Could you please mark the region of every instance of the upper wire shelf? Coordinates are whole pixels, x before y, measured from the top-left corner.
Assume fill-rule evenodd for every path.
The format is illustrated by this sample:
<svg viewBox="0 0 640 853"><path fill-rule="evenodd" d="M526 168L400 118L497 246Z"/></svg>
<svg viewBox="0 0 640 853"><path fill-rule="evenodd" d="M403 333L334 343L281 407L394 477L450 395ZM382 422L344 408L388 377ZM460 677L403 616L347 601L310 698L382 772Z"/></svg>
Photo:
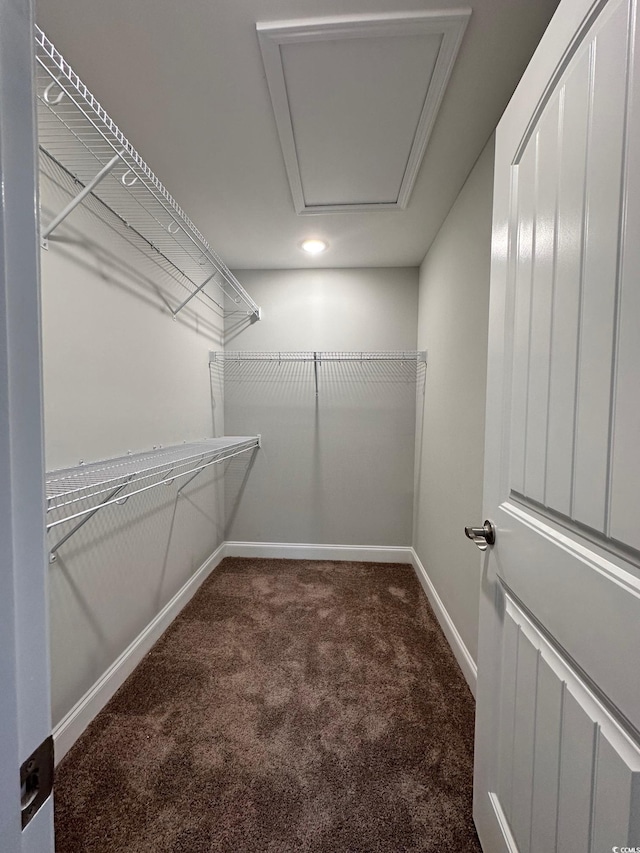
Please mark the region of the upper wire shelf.
<svg viewBox="0 0 640 853"><path fill-rule="evenodd" d="M40 148L84 187L76 198L41 231L44 245L54 229L90 192L105 205L127 226L139 235L153 253L157 253L188 280L189 296L172 311L174 317L209 283L215 284L233 307L232 312L241 311L254 319L260 319L262 311L172 197L43 32L35 26L38 118L38 139Z"/></svg>
<svg viewBox="0 0 640 853"><path fill-rule="evenodd" d="M264 352L236 351L210 351L210 362L221 361L265 361L288 362L331 362L335 361L356 362L391 361L412 362L426 362L427 351L301 351Z"/></svg>
<svg viewBox="0 0 640 853"><path fill-rule="evenodd" d="M414 363L418 365L422 363L426 365L427 357L427 351L271 351L209 351L209 363L223 362L266 362L282 364L305 362L313 364L315 390L315 397L319 398L319 384L318 369L323 363L336 362L356 363L361 365L367 363L382 363L399 362L404 365Z"/></svg>

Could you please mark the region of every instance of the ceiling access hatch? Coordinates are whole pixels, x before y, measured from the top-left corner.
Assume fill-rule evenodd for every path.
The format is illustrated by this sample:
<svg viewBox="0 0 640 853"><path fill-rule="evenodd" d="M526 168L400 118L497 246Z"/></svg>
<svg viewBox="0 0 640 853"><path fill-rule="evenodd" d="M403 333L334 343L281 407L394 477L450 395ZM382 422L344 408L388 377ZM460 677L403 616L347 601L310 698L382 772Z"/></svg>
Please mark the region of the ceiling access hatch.
<svg viewBox="0 0 640 853"><path fill-rule="evenodd" d="M256 24L265 70L296 213L311 214L393 209L402 209L407 206L470 14L470 8L446 11L340 17Z"/></svg>

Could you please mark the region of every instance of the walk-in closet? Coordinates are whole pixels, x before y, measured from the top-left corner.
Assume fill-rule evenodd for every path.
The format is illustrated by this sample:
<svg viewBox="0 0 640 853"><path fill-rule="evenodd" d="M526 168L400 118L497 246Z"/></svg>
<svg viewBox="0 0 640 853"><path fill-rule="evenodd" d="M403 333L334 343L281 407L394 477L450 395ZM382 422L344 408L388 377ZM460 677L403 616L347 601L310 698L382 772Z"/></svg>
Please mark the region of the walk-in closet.
<svg viewBox="0 0 640 853"><path fill-rule="evenodd" d="M36 58L42 255L47 516L55 745L57 763L56 849L292 849L355 849L359 837L372 847L414 846L415 826L431 819L434 833L448 834L438 810L446 804L456 815L448 847L476 842L469 807L473 703L411 566L416 429L421 430L428 371L428 351L417 348L418 278L417 268L295 269L231 272L48 38L38 29ZM443 787L421 807L400 791L381 800L379 790L399 786L395 762L405 762L407 779L425 775L420 752L430 719L439 723L431 766L461 779L453 796ZM449 706L431 695L435 661L443 659L460 706L451 725ZM412 722L419 727L407 740L391 735ZM366 830L355 814L380 811ZM161 829L176 805L182 817ZM407 637L390 637L391 623ZM467 19L458 15L458 41Z"/></svg>
<svg viewBox="0 0 640 853"><path fill-rule="evenodd" d="M471 3L337 0L316 8L296 0L199 3L0 0L0 171L4 195L0 250L4 249L0 466L9 488L0 530L6 542L0 755L0 808L0 853L432 853L597 850L639 842L640 749L631 682L612 674L634 638L606 627L617 612L630 624L640 592L640 546L628 518L635 492L633 373L634 257L625 233L639 220L631 191L639 154L635 0L475 0ZM573 618L559 618L578 587L599 653Z"/></svg>

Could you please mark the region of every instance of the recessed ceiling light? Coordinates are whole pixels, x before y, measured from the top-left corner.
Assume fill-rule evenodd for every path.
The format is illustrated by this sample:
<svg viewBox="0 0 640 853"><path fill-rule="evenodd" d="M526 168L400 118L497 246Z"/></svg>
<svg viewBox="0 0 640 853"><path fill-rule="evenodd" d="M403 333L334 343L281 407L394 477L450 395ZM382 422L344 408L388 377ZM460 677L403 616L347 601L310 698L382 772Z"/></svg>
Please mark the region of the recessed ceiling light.
<svg viewBox="0 0 640 853"><path fill-rule="evenodd" d="M307 239L302 242L301 247L305 252L311 255L317 255L325 251L328 247L328 243L325 241L317 239Z"/></svg>

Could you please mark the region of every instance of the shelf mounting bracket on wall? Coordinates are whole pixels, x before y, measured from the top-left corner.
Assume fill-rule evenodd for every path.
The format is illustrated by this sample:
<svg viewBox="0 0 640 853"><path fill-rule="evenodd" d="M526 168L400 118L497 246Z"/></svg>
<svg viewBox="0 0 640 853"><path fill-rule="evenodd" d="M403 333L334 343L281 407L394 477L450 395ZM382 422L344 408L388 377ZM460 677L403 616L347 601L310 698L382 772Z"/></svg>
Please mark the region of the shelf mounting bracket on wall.
<svg viewBox="0 0 640 853"><path fill-rule="evenodd" d="M69 203L52 221L41 234L41 244L44 249L48 249L48 239L51 234L67 217L97 186L113 169L122 158L124 150L116 153L113 157L79 193Z"/></svg>

